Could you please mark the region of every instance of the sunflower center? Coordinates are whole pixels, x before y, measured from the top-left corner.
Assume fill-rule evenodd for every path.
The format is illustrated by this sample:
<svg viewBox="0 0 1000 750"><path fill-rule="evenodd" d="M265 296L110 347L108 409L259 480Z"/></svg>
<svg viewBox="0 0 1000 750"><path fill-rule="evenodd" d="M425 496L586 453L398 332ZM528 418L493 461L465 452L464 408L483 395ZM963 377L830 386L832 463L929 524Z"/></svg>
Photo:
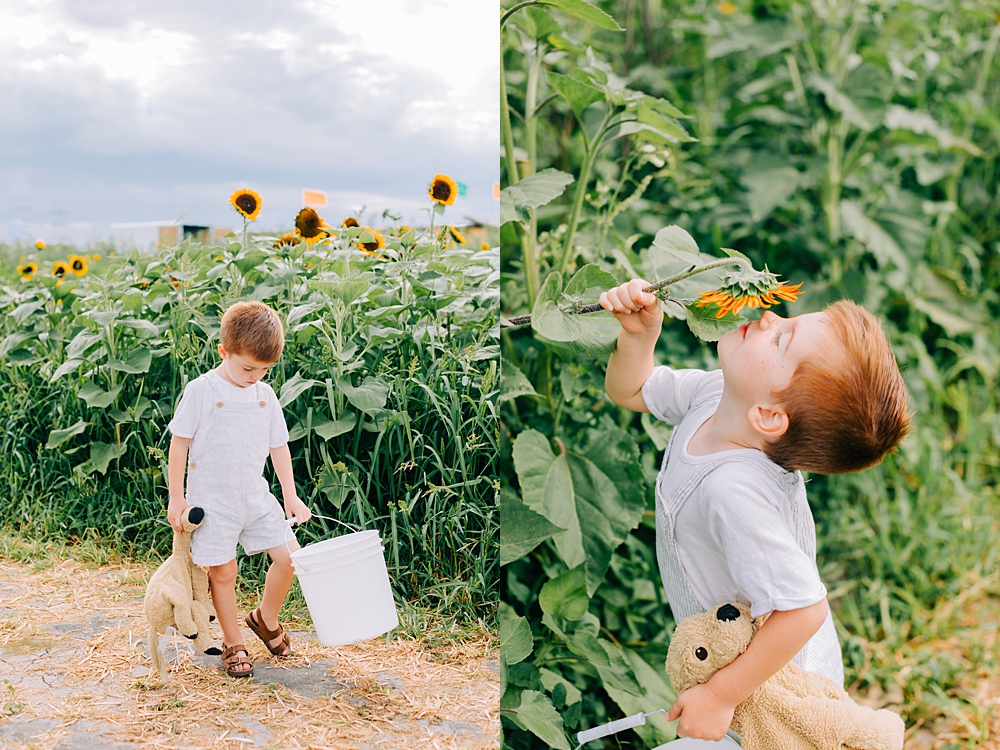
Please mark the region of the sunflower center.
<svg viewBox="0 0 1000 750"><path fill-rule="evenodd" d="M378 249L378 245L377 241L375 242L361 243L362 247L369 252L373 252Z"/></svg>
<svg viewBox="0 0 1000 750"><path fill-rule="evenodd" d="M237 205L247 213L253 213L257 206L257 202L252 195L243 194L236 198Z"/></svg>
<svg viewBox="0 0 1000 750"><path fill-rule="evenodd" d="M441 200L447 200L451 193L450 187L446 182L438 181L432 185L432 195L434 199Z"/></svg>

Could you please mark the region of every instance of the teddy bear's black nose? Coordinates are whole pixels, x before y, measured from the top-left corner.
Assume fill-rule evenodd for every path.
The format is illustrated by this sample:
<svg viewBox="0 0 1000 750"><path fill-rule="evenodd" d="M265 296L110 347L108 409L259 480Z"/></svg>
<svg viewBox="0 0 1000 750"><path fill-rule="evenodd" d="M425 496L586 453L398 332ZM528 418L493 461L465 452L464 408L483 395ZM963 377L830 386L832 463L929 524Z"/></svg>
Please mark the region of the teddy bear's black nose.
<svg viewBox="0 0 1000 750"><path fill-rule="evenodd" d="M204 510L199 507L192 507L188 515L188 520L193 524L197 525L201 523L204 518Z"/></svg>
<svg viewBox="0 0 1000 750"><path fill-rule="evenodd" d="M716 616L718 620L726 622L738 619L740 616L740 612L733 604L725 604L717 610Z"/></svg>

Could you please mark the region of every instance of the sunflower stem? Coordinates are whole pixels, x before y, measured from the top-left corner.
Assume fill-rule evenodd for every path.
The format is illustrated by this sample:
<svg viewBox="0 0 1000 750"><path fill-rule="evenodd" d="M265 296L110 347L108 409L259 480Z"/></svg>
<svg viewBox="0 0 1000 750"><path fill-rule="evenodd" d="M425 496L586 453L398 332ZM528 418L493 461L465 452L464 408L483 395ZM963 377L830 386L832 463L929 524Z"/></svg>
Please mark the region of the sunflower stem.
<svg viewBox="0 0 1000 750"><path fill-rule="evenodd" d="M703 266L690 267L679 273L644 288L643 291L649 293L656 293L666 289L671 285L705 271L734 263L753 270L752 265L742 258L734 257L729 257L710 262ZM501 319L501 328L506 328L530 324L532 315L524 315L506 319ZM598 302L593 304L580 306L575 309L563 309L562 311L568 314L586 314L605 310Z"/></svg>
<svg viewBox="0 0 1000 750"><path fill-rule="evenodd" d="M243 246L244 254L248 249L248 222L246 216L243 216L243 223L244 224L243 231Z"/></svg>

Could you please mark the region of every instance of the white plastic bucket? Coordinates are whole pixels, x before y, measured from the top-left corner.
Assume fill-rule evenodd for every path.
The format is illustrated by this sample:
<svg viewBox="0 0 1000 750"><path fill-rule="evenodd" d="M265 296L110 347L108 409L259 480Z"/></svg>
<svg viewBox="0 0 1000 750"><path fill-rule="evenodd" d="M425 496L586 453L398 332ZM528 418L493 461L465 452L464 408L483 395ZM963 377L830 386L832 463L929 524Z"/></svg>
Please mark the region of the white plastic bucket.
<svg viewBox="0 0 1000 750"><path fill-rule="evenodd" d="M724 736L722 740L716 741L701 740L689 738L681 738L658 746L653 750L707 750L711 747L722 749L727 748L733 749L740 748L741 745L728 736Z"/></svg>
<svg viewBox="0 0 1000 750"><path fill-rule="evenodd" d="M359 532L370 535L365 539L355 539L342 550L328 543L347 539L358 534L352 534L311 545L291 553L292 561L320 642L323 646L339 646L379 636L398 626L398 619L378 532Z"/></svg>
<svg viewBox="0 0 1000 750"><path fill-rule="evenodd" d="M295 552L293 559L297 559L307 563L311 560L315 560L333 553L352 548L359 545L380 544L378 531L370 530L343 535L309 545Z"/></svg>

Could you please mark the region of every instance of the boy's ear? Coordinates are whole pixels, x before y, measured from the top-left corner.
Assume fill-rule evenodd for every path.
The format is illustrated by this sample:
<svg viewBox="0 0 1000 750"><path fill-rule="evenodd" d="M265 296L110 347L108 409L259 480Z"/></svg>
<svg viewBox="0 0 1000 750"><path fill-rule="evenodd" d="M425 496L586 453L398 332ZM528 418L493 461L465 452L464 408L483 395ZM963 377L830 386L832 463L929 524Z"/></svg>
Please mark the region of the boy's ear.
<svg viewBox="0 0 1000 750"><path fill-rule="evenodd" d="M788 414L782 408L775 406L765 406L761 404L755 404L748 412L748 421L755 431L765 437L775 439L781 436L787 431L789 424Z"/></svg>
<svg viewBox="0 0 1000 750"><path fill-rule="evenodd" d="M218 351L220 356L224 359L227 357L227 353L225 348L220 342L218 345Z"/></svg>

